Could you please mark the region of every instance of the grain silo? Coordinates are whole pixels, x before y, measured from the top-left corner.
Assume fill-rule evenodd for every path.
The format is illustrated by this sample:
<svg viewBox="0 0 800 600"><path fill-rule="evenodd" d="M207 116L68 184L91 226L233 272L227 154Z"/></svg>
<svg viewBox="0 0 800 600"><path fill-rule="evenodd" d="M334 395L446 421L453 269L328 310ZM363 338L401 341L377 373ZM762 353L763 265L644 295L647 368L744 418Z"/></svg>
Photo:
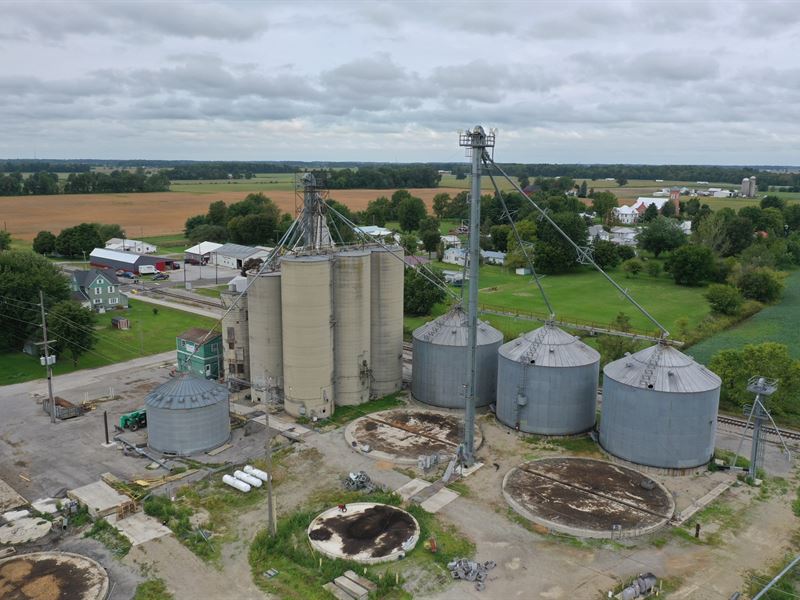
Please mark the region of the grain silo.
<svg viewBox="0 0 800 600"><path fill-rule="evenodd" d="M371 335L370 350L372 365L371 397L381 397L402 389L403 317L403 298L404 272L403 251L400 247L372 248L371 255L370 299L371 307Z"/></svg>
<svg viewBox="0 0 800 600"><path fill-rule="evenodd" d="M250 364L249 341L248 310L247 295L234 290L228 290L220 293L220 298L223 308L230 311L225 314L222 321L223 339L223 356L226 380L239 380L243 382L250 382Z"/></svg>
<svg viewBox="0 0 800 600"><path fill-rule="evenodd" d="M225 386L213 381L184 372L156 388L146 396L148 444L150 448L165 453L185 455L206 451L218 447L230 438L229 393Z"/></svg>
<svg viewBox="0 0 800 600"><path fill-rule="evenodd" d="M464 408L464 383L467 379L467 349L469 329L467 315L460 306L456 306L447 313L413 331L412 395L420 401L431 405L450 408ZM486 406L495 400L497 382L497 352L503 340L502 332L479 320L477 330L477 343L476 366L478 374L476 406Z"/></svg>
<svg viewBox="0 0 800 600"><path fill-rule="evenodd" d="M657 344L608 364L604 369L603 400L599 440L603 448L617 457L642 465L670 469L686 469L700 466L708 462L713 455L721 381L717 375L673 347L665 344Z"/></svg>
<svg viewBox="0 0 800 600"><path fill-rule="evenodd" d="M290 416L301 416L327 418L333 414L333 326L331 282L331 258L327 255L302 255L281 258L281 291L283 338L284 408Z"/></svg>
<svg viewBox="0 0 800 600"><path fill-rule="evenodd" d="M370 321L370 277L371 273L370 254L368 250L342 251L334 255L333 272L334 355L335 359L334 382L334 405L357 405L368 401L370 394Z"/></svg>
<svg viewBox="0 0 800 600"><path fill-rule="evenodd" d="M282 315L281 300L281 272L266 272L259 275L252 271L248 276L249 287L247 293L248 330L251 391L253 400L259 402L276 401L282 398L283 378Z"/></svg>
<svg viewBox="0 0 800 600"><path fill-rule="evenodd" d="M547 435L567 435L580 433L591 429L595 422L596 401L600 354L577 338L552 325L548 324L501 346L498 355L497 392L496 415L501 422L524 432Z"/></svg>

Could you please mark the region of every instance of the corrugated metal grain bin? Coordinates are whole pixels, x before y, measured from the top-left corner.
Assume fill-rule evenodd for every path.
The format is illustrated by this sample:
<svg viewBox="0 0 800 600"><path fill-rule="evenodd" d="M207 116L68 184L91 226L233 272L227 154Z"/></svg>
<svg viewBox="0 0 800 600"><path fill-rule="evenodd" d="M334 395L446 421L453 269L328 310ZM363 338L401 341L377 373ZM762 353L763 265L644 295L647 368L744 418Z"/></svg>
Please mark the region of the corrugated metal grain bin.
<svg viewBox="0 0 800 600"><path fill-rule="evenodd" d="M501 346L498 353L497 396L496 412L498 420L511 427L517 427L524 432L547 435L567 435L580 433L591 429L595 422L596 401L600 354L577 338L552 325L546 325Z"/></svg>
<svg viewBox="0 0 800 600"><path fill-rule="evenodd" d="M436 406L451 408L464 408L464 386L467 380L467 354L468 332L467 316L461 307L456 307L444 315L416 329L413 333L412 395L419 401ZM503 340L501 332L479 320L477 335L477 391L476 406L485 406L494 401L497 382L497 352Z"/></svg>
<svg viewBox="0 0 800 600"><path fill-rule="evenodd" d="M219 446L230 438L229 395L227 388L223 385L186 372L166 382L147 395L145 401L147 416L148 445L153 449L161 452L185 455L206 451Z"/></svg>
<svg viewBox="0 0 800 600"><path fill-rule="evenodd" d="M670 469L685 469L700 466L708 462L713 454L721 381L717 375L673 347L661 343L607 364L604 369L603 401L600 429L600 443L605 450L618 457L642 465Z"/></svg>

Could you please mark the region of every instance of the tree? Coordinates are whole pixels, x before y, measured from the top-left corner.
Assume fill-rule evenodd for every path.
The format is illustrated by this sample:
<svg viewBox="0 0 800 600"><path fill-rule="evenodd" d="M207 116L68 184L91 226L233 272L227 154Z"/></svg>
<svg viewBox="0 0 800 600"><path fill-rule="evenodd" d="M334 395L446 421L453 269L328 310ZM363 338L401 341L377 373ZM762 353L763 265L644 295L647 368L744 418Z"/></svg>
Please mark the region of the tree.
<svg viewBox="0 0 800 600"><path fill-rule="evenodd" d="M433 197L432 207L433 211L437 218L442 219L447 218L450 206L451 199L448 193L438 193Z"/></svg>
<svg viewBox="0 0 800 600"><path fill-rule="evenodd" d="M89 254L93 249L104 246L104 240L102 240L94 224L86 223L81 223L80 225L62 230L57 237L56 242L56 250L61 256L76 257L80 257L84 253Z"/></svg>
<svg viewBox="0 0 800 600"><path fill-rule="evenodd" d="M685 245L675 251L668 261L668 268L677 284L688 286L697 286L712 276L715 265L714 256L711 250L705 246L693 245Z"/></svg>
<svg viewBox="0 0 800 600"><path fill-rule="evenodd" d="M203 224L193 228L188 236L189 241L193 244L195 244L206 241L218 243L225 243L228 238L228 232L225 227L214 225Z"/></svg>
<svg viewBox="0 0 800 600"><path fill-rule="evenodd" d="M497 251L504 252L508 251L509 236L513 236L510 225L495 225L490 228L490 234L492 238L494 246Z"/></svg>
<svg viewBox="0 0 800 600"><path fill-rule="evenodd" d="M733 286L721 284L711 284L705 294L705 296L714 312L726 315L734 315L738 314L743 303L743 298L740 292Z"/></svg>
<svg viewBox="0 0 800 600"><path fill-rule="evenodd" d="M209 203L209 208L206 217L206 223L212 225L225 226L227 223L227 206L225 202L221 200Z"/></svg>
<svg viewBox="0 0 800 600"><path fill-rule="evenodd" d="M658 262L652 260L647 262L646 269L648 273L651 277L657 278L661 275L662 269L662 265Z"/></svg>
<svg viewBox="0 0 800 600"><path fill-rule="evenodd" d="M369 202L366 210L364 216L366 224L383 227L392 217L392 210L390 200L384 196L381 197Z"/></svg>
<svg viewBox="0 0 800 600"><path fill-rule="evenodd" d="M603 269L608 269L616 267L620 262L619 248L618 245L608 240L595 239L592 245L593 249L593 258L596 264Z"/></svg>
<svg viewBox="0 0 800 600"><path fill-rule="evenodd" d="M535 247L534 264L537 271L547 274L555 274L567 272L577 267L577 253L574 247L548 221L543 221L537 232L538 240ZM580 247L587 245L587 226L585 220L576 213L556 213L551 217L554 223L576 244Z"/></svg>
<svg viewBox="0 0 800 600"><path fill-rule="evenodd" d="M623 176L619 176L615 179L617 183L620 187L621 187L625 186L628 182L627 178Z"/></svg>
<svg viewBox="0 0 800 600"><path fill-rule="evenodd" d="M407 233L400 236L400 245L404 250L407 255L413 255L417 252L419 241L417 237L414 233Z"/></svg>
<svg viewBox="0 0 800 600"><path fill-rule="evenodd" d="M0 230L0 251L6 250L10 248L11 242L11 236L9 232L4 230Z"/></svg>
<svg viewBox="0 0 800 600"><path fill-rule="evenodd" d="M602 191L604 192L597 192L592 195L592 209L602 221L606 221L612 213L613 209L618 206L618 202L616 196L610 192Z"/></svg>
<svg viewBox="0 0 800 600"><path fill-rule="evenodd" d="M48 313L48 333L56 340L55 347L58 352L69 351L74 366L77 366L79 357L86 352L90 351L98 339L94 330L95 319L92 311L81 306L76 302L68 300L57 303Z"/></svg>
<svg viewBox="0 0 800 600"><path fill-rule="evenodd" d="M800 204L793 204L786 207L783 212L785 224L788 226L790 231L800 231Z"/></svg>
<svg viewBox="0 0 800 600"><path fill-rule="evenodd" d="M417 230L421 221L426 215L426 208L424 202L419 198L410 196L402 199L397 208L397 217L402 230L408 232Z"/></svg>
<svg viewBox="0 0 800 600"><path fill-rule="evenodd" d="M38 306L40 289L43 293L48 307L69 297L69 283L56 265L39 255L29 251L8 250L0 253L0 352L21 349L28 338L41 339L40 328L41 319Z"/></svg>
<svg viewBox="0 0 800 600"><path fill-rule="evenodd" d="M665 203L662 207L661 212L662 216L667 217L672 217L676 216L676 209L675 204L671 201Z"/></svg>
<svg viewBox="0 0 800 600"><path fill-rule="evenodd" d="M773 195L767 195L762 198L760 202L760 207L763 209L771 208L775 208L782 211L786 205L786 201L777 196Z"/></svg>
<svg viewBox="0 0 800 600"><path fill-rule="evenodd" d="M598 338L598 346L601 356L601 360L603 365L621 358L627 353L633 353L637 348L637 343L633 339L620 336L600 335ZM631 328L630 318L624 313L620 312L610 324L611 329L622 332L629 332Z"/></svg>
<svg viewBox="0 0 800 600"><path fill-rule="evenodd" d="M117 224L108 224L94 223L92 224L97 230L97 232L103 244L111 238L115 238L122 239L126 237L125 231Z"/></svg>
<svg viewBox="0 0 800 600"><path fill-rule="evenodd" d="M625 261L636 257L636 253L635 249L631 246L625 245L618 245L617 250L621 261Z"/></svg>
<svg viewBox="0 0 800 600"><path fill-rule="evenodd" d="M587 184L586 180L583 180L579 187L578 196L582 198L586 198L587 196Z"/></svg>
<svg viewBox="0 0 800 600"><path fill-rule="evenodd" d="M655 204L653 203L648 205L643 214L641 220L646 223L655 220L659 216L659 212Z"/></svg>
<svg viewBox="0 0 800 600"><path fill-rule="evenodd" d="M247 245L254 245L270 243L275 241L275 233L278 222L278 215L271 213L265 212L233 217L228 221L227 230L228 235L231 241L235 243Z"/></svg>
<svg viewBox="0 0 800 600"><path fill-rule="evenodd" d="M55 251L56 237L54 234L48 231L40 231L34 239L33 242L33 250L40 254L50 254Z"/></svg>
<svg viewBox="0 0 800 600"><path fill-rule="evenodd" d="M738 349L723 350L713 355L708 367L722 379L720 402L722 407L738 412L745 404L752 403L753 395L746 390L748 378L757 375L781 380L776 393L770 397L768 407L775 417L780 421L781 416L797 416L799 411L796 399L800 394L800 361L793 359L785 345L771 342L756 344L750 344Z"/></svg>
<svg viewBox="0 0 800 600"><path fill-rule="evenodd" d="M738 254L751 245L754 239L753 230L753 226L748 219L740 216L736 216L726 221L723 229L724 235L723 239L725 244L719 249L721 256L733 256Z"/></svg>
<svg viewBox="0 0 800 600"><path fill-rule="evenodd" d="M420 269L425 269L425 276L421 275L415 268L406 268L404 278L404 314L415 316L429 315L435 303L444 301L446 295L444 289L444 281L441 275L437 270L420 267ZM430 280L437 281L439 285L432 284Z"/></svg>
<svg viewBox="0 0 800 600"><path fill-rule="evenodd" d="M628 276L636 277L644 268L644 263L640 259L636 258L632 258L625 261L622 265L623 270L625 271Z"/></svg>
<svg viewBox="0 0 800 600"><path fill-rule="evenodd" d="M190 217L186 220L184 228L184 233L185 237L190 238L192 237L192 231L198 226L207 224L205 215L197 215Z"/></svg>
<svg viewBox="0 0 800 600"><path fill-rule="evenodd" d="M441 236L437 230L428 229L422 232L421 239L424 249L429 253L429 257L437 248L441 240Z"/></svg>
<svg viewBox="0 0 800 600"><path fill-rule="evenodd" d="M782 293L784 285L782 279L776 272L768 268L760 267L758 268L748 268L743 270L736 278L736 285L739 289L745 298L757 300L761 302L770 303L777 301L780 297Z"/></svg>
<svg viewBox="0 0 800 600"><path fill-rule="evenodd" d="M657 258L663 252L669 252L685 244L686 242L686 236L676 221L663 216L660 216L644 226L637 236L637 241L640 248L652 252Z"/></svg>

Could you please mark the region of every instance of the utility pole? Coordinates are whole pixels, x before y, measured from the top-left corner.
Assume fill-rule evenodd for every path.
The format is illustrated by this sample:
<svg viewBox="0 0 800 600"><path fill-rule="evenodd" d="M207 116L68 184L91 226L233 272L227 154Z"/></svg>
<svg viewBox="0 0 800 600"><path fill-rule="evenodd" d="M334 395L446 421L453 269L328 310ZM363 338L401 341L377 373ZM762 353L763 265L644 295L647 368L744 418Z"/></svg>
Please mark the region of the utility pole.
<svg viewBox="0 0 800 600"><path fill-rule="evenodd" d="M51 358L49 350L49 346L46 317L42 289L39 293L43 335L44 359L42 364L47 368L48 391L50 407L51 423L56 424L56 411L52 383L52 367L56 358L54 354Z"/></svg>
<svg viewBox="0 0 800 600"><path fill-rule="evenodd" d="M487 135L479 124L471 131L465 131L459 135L459 145L470 149L472 164L469 235L469 272L468 325L467 370L468 378L465 396L465 419L464 438L461 449L462 463L467 467L472 466L475 460L474 451L474 435L477 382L476 358L477 352L477 338L478 286L480 254L480 207L481 185L481 166L485 148L494 146L494 133Z"/></svg>
<svg viewBox="0 0 800 600"><path fill-rule="evenodd" d="M275 515L274 511L272 483L273 471L271 444L271 434L269 420L269 411L265 410L266 435L265 450L267 466L267 473L268 477L267 481L268 505L267 503L268 517L268 531L271 536L275 536L276 532Z"/></svg>

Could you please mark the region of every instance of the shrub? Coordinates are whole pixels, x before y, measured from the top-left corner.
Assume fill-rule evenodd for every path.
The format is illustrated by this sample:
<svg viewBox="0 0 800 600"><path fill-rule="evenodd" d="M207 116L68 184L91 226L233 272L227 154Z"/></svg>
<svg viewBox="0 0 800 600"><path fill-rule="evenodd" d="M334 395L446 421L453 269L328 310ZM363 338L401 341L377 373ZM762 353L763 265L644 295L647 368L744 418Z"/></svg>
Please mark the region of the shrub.
<svg viewBox="0 0 800 600"><path fill-rule="evenodd" d="M744 297L767 303L771 303L777 301L781 296L784 284L779 274L771 269L763 268L744 269L738 277L736 284Z"/></svg>
<svg viewBox="0 0 800 600"><path fill-rule="evenodd" d="M668 261L669 269L676 283L680 285L691 286L696 286L709 279L713 272L714 266L714 256L711 250L704 246L688 245L677 249Z"/></svg>
<svg viewBox="0 0 800 600"><path fill-rule="evenodd" d="M653 277L659 277L662 271L662 266L659 262L653 261L649 261L647 264L647 273Z"/></svg>
<svg viewBox="0 0 800 600"><path fill-rule="evenodd" d="M728 315L737 315L741 309L743 302L743 298L740 292L733 286L721 284L711 284L704 295L710 304L713 311L717 313Z"/></svg>
<svg viewBox="0 0 800 600"><path fill-rule="evenodd" d="M637 258L632 258L624 262L622 266L624 271L630 276L636 276L644 269L644 265L642 261Z"/></svg>
<svg viewBox="0 0 800 600"><path fill-rule="evenodd" d="M624 261L632 259L636 257L636 253L634 247L630 246L619 245L617 249L618 255L620 260Z"/></svg>

